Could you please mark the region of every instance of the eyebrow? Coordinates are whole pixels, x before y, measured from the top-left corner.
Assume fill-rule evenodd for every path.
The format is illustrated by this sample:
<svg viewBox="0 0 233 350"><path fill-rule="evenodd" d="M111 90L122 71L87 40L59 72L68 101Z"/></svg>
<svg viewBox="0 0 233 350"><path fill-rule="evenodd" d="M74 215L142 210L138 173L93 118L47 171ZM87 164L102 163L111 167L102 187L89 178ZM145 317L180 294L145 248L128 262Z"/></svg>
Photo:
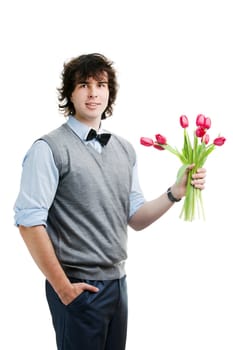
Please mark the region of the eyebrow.
<svg viewBox="0 0 233 350"><path fill-rule="evenodd" d="M82 81L78 82L78 84L92 84L90 82L86 81ZM103 83L108 84L108 81L102 80L97 81L99 80L95 81L98 83Z"/></svg>

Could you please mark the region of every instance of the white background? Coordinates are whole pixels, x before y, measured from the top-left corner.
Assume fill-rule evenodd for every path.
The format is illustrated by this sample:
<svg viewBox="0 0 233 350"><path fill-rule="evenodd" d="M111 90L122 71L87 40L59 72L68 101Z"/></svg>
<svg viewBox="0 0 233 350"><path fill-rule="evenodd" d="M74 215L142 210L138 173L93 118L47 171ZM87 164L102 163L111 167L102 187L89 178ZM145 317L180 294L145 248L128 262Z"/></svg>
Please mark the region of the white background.
<svg viewBox="0 0 233 350"><path fill-rule="evenodd" d="M178 146L181 141L180 115L186 113L194 127L196 115L201 112L212 118L211 140L220 133L227 138L226 144L213 152L206 163L207 173L206 189L203 193L207 217L206 221L184 222L178 218L183 203L178 203L163 217L149 228L141 232L129 231L129 257L127 267L129 291L129 325L127 350L151 349L156 350L233 350L233 287L232 283L233 243L230 215L232 215L232 123L233 105L232 101L233 69L232 37L233 29L231 1L184 0L138 1L84 0L48 1L11 0L0 3L1 63L0 68L1 124L0 150L1 158L0 204L1 226L1 332L0 347L5 350L12 349L35 350L44 349L55 350L55 340L51 321L44 294L44 279L29 255L13 223L13 206L18 192L22 160L25 153L36 138L60 125L64 120L57 110L56 89L59 85L63 61L83 53L100 52L114 61L118 74L120 88L113 117L105 122L105 127L127 138L133 143L138 155L140 181L146 197L152 199L166 190L174 182L180 163L172 154L143 147L138 143L141 136L153 137L156 132L166 135L171 145Z"/></svg>

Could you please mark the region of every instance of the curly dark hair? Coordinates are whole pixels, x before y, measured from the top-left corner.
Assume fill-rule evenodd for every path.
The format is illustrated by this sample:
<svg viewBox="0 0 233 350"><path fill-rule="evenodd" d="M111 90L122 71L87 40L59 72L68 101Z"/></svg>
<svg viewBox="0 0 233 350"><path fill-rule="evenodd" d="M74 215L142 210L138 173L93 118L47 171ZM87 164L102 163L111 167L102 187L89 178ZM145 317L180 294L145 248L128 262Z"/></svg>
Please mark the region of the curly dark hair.
<svg viewBox="0 0 233 350"><path fill-rule="evenodd" d="M113 66L113 62L109 61L104 55L97 53L93 53L91 54L85 54L72 59L68 62L64 63L63 67L63 71L61 75L62 82L61 87L57 89L58 93L59 106L59 110L66 116L71 115L75 115L75 111L74 106L71 100L71 96L75 88L79 82L85 81L90 77L96 79L100 78L103 73L106 72L108 77L109 97L108 104L105 110L102 114L101 119L105 119L111 116L113 112L113 106L115 102L117 94L118 86L116 76L116 72Z"/></svg>

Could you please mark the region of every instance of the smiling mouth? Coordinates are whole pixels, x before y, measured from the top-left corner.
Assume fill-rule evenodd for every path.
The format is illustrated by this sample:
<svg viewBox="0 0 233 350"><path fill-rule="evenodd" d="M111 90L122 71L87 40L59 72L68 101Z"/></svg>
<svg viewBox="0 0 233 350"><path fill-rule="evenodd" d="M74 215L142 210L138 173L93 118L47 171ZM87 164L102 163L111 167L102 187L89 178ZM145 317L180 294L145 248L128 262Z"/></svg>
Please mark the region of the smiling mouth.
<svg viewBox="0 0 233 350"><path fill-rule="evenodd" d="M100 105L100 103L95 103L91 102L93 103L86 103L86 106L91 107L96 107Z"/></svg>

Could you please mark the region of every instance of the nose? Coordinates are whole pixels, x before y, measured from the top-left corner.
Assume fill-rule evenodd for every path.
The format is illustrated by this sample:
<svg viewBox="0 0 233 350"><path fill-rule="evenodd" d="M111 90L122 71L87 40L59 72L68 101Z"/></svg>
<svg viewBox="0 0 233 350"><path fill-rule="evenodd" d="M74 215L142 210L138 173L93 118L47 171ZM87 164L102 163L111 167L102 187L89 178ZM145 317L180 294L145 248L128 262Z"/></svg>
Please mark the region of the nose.
<svg viewBox="0 0 233 350"><path fill-rule="evenodd" d="M89 88L89 97L92 98L98 97L97 96L97 90L95 86L94 85L90 85Z"/></svg>

